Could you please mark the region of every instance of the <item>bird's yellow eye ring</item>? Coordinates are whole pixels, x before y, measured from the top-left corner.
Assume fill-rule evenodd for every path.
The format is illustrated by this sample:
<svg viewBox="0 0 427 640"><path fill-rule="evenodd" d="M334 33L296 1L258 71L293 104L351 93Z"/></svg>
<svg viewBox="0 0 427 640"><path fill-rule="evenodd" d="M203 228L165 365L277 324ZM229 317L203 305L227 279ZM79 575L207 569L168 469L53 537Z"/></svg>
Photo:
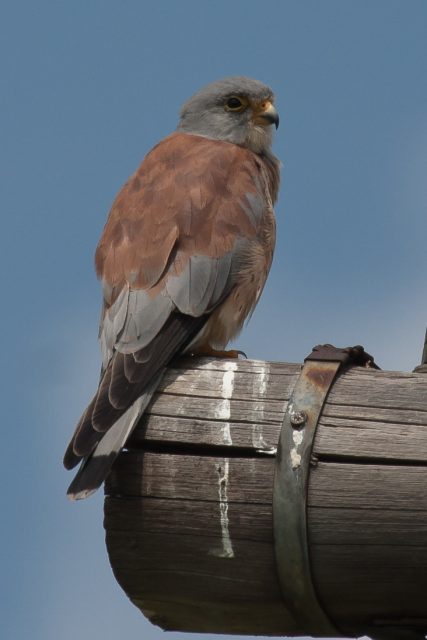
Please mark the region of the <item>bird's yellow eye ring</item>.
<svg viewBox="0 0 427 640"><path fill-rule="evenodd" d="M225 109L229 111L231 111L238 112L243 110L246 106L245 102L240 98L237 96L230 96L227 100L225 105Z"/></svg>

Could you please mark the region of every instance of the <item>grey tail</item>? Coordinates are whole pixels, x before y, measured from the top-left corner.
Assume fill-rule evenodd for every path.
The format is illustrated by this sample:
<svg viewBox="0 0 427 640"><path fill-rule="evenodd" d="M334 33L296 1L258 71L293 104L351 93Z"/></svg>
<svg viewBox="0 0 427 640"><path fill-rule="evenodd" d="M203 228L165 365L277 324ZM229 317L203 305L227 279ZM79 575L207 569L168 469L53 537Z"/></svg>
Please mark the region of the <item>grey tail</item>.
<svg viewBox="0 0 427 640"><path fill-rule="evenodd" d="M149 403L161 380L165 369L162 369L153 379L146 388L144 392L112 426L101 439L92 453L82 461L81 465L76 475L68 488L67 495L71 500L85 499L95 492L101 485L110 471L113 464Z"/></svg>

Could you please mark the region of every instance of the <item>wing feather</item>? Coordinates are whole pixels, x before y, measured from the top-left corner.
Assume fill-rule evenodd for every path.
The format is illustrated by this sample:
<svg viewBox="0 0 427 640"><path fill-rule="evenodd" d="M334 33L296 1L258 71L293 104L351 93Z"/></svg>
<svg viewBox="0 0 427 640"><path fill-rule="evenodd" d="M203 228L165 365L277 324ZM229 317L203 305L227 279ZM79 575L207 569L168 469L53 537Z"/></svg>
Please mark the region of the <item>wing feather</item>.
<svg viewBox="0 0 427 640"><path fill-rule="evenodd" d="M174 305L172 300L168 296L161 292L154 297L150 296L145 290L130 290L128 300L128 304L125 321L122 330L116 337L114 344L114 348L124 353L132 353L146 346L161 329L174 309Z"/></svg>
<svg viewBox="0 0 427 640"><path fill-rule="evenodd" d="M152 150L116 198L98 246L95 259L97 272L103 283L104 305L100 329L100 340L103 357L103 369L98 390L79 422L63 462L70 469L82 456L86 460L76 482L69 488L73 497L85 497L84 478L89 478L88 489L101 482L111 465L110 454L115 457L136 423L137 418L151 396L165 366L199 334L212 312L235 289L240 273L248 269L248 248L257 243L261 234L265 210L271 205L261 160L249 150L231 144L182 133L174 133Z"/></svg>

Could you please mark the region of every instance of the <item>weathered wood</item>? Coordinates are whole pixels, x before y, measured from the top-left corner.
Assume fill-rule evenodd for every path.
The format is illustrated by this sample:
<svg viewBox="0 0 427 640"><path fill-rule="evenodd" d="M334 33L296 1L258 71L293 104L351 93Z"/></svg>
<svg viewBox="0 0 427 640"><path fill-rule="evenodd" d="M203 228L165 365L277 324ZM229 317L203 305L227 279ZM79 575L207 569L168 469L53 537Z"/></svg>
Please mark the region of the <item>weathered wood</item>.
<svg viewBox="0 0 427 640"><path fill-rule="evenodd" d="M107 485L107 495L139 496L160 498L219 501L223 492L223 483L226 483L228 502L261 503L269 504L271 500L271 492L274 470L274 457L256 458L231 458L132 451L128 451L121 455L110 476Z"/></svg>
<svg viewBox="0 0 427 640"><path fill-rule="evenodd" d="M427 512L427 466L405 466L340 463L320 463L312 470L308 502L309 506L316 504L323 507L362 508L380 509L393 508L400 511L415 510L422 512Z"/></svg>
<svg viewBox="0 0 427 640"><path fill-rule="evenodd" d="M136 533L141 520L144 520L144 532L157 533L169 533L173 530L183 535L206 536L216 538L221 542L221 529L217 501L199 501L191 499L180 501L180 510L171 508L170 499L150 498L142 498L138 500L131 498L106 498L105 527L117 531ZM272 544L271 516L271 504L253 503L234 503L228 510L229 529L233 532L233 540L244 540Z"/></svg>
<svg viewBox="0 0 427 640"><path fill-rule="evenodd" d="M131 452L126 459L125 468L144 465L144 482L137 486L138 473L127 474L119 467L112 474L108 491L135 497L109 497L105 504L105 526L108 533L107 544L116 577L130 598L147 613L153 610L161 613L149 618L166 629L223 633L248 633L269 634L298 632L292 617L284 606L275 573L271 500L264 504L259 489L269 484L259 478L272 475L273 460L265 459L246 487L247 494L240 494L239 487L245 476L246 460L233 459L229 461L227 485L229 492L225 515L218 494L219 478L223 476L227 460L220 458L198 458ZM150 594L141 601L141 593ZM140 588L146 582L147 589Z"/></svg>
<svg viewBox="0 0 427 640"><path fill-rule="evenodd" d="M401 466L393 465L320 463L312 472L308 502L309 537L314 581L331 617L342 628L366 628L373 618L421 617L427 615L427 494L426 490L427 466Z"/></svg>
<svg viewBox="0 0 427 640"><path fill-rule="evenodd" d="M204 446L230 444L230 438L234 447L261 449L276 447L287 401L301 369L300 365L243 361L238 363L238 375L234 376L232 397L220 407L218 401L223 393L224 376L230 363L210 363L194 365L185 359L182 364L193 368L177 368L169 370L158 393L139 429L135 433L133 439L134 444L152 441L192 444ZM360 457L386 457L391 459L424 460L427 444L426 415L427 382L422 375L372 371L356 368L341 375L332 388L323 411L316 439L315 451L321 455L333 454Z"/></svg>
<svg viewBox="0 0 427 640"><path fill-rule="evenodd" d="M129 444L129 450L121 454L106 484L105 523L109 556L116 578L134 603L155 623L166 629L220 633L276 635L297 635L301 632L283 602L275 569L272 518L272 498L275 452L285 409L302 366L294 364L188 359L174 363ZM376 619L427 619L427 376L353 368L338 376L324 406L314 443L314 459L319 461L311 469L308 499L308 531L313 577L320 600L330 617L344 633L364 633Z"/></svg>
<svg viewBox="0 0 427 640"><path fill-rule="evenodd" d="M418 510L407 510L358 508L356 513L354 508L330 507L315 507L308 507L310 527L310 539L312 545L383 545L387 544L396 546L405 541L407 547L420 547L425 546L427 539L427 521L423 513L420 521Z"/></svg>

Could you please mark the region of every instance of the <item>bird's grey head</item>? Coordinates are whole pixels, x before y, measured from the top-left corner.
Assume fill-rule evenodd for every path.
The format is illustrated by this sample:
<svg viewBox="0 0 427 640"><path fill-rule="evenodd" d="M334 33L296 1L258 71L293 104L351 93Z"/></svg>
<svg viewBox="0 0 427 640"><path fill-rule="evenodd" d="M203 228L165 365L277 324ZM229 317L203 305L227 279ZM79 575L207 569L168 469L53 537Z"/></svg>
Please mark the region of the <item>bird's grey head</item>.
<svg viewBox="0 0 427 640"><path fill-rule="evenodd" d="M233 143L250 148L253 152L260 153L267 152L272 142L272 125L278 127L279 121L278 113L274 106L274 96L272 90L267 86L256 80L244 77L230 77L210 84L199 91L182 106L178 130L184 132Z"/></svg>

